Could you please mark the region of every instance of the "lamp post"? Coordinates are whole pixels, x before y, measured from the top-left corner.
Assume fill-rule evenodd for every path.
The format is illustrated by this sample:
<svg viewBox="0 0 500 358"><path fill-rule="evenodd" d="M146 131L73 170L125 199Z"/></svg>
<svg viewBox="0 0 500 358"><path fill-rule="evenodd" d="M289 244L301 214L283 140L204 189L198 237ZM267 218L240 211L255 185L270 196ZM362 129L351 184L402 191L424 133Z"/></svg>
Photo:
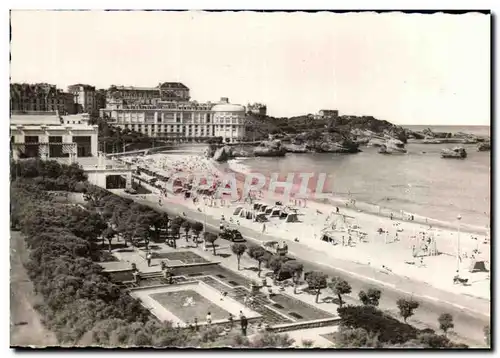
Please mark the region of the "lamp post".
<svg viewBox="0 0 500 358"><path fill-rule="evenodd" d="M457 274L459 273L460 267L460 226L461 214L457 215L457 255Z"/></svg>

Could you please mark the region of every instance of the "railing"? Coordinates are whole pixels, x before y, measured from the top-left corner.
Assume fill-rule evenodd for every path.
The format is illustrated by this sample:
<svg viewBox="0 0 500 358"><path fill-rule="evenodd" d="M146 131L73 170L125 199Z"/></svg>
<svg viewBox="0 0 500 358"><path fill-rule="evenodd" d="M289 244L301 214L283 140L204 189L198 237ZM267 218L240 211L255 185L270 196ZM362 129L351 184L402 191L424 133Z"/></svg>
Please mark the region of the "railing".
<svg viewBox="0 0 500 358"><path fill-rule="evenodd" d="M316 328L335 325L339 324L341 319L337 317L327 318L303 322L299 322L280 324L269 327L268 330L275 333L291 331L295 330Z"/></svg>

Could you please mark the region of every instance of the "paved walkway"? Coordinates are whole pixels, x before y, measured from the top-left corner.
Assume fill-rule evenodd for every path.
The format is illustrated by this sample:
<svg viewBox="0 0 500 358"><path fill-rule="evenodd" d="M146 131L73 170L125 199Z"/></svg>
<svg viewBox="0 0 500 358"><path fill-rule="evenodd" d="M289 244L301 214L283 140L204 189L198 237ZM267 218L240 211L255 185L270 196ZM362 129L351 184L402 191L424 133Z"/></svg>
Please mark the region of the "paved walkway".
<svg viewBox="0 0 500 358"><path fill-rule="evenodd" d="M333 259L324 252L312 248L299 242L289 242L289 250L292 255L296 255L304 264L305 270L318 269L331 276L340 276L348 280L354 290L351 296L356 297L359 290L371 287L379 287L382 291L381 308L397 314L396 300L402 297L407 297L411 296L419 300L420 306L413 317L409 319L410 324L438 329L437 319L440 314L445 312L453 314L455 325L455 333L465 342L473 346L484 346L483 326L490 324L490 301L470 296L444 291L421 282L412 280L357 263L338 259ZM203 223L205 218L202 213L190 210L183 206L176 203L169 203L168 207L158 205L156 195L136 196L130 196L119 190L113 190L116 194L130 198L161 211L165 211L172 215L180 215L184 212L189 213L189 218ZM244 227L239 227L240 232L249 240L259 242L279 240L281 238L265 235ZM207 230L217 232L219 224L218 220L206 216Z"/></svg>
<svg viewBox="0 0 500 358"><path fill-rule="evenodd" d="M23 237L20 233L11 231L10 250L10 346L32 346L39 347L54 346L58 345L57 340L54 334L42 325L40 315L33 307L37 302L37 298L34 292L34 287L28 276L23 264L28 258L28 254Z"/></svg>

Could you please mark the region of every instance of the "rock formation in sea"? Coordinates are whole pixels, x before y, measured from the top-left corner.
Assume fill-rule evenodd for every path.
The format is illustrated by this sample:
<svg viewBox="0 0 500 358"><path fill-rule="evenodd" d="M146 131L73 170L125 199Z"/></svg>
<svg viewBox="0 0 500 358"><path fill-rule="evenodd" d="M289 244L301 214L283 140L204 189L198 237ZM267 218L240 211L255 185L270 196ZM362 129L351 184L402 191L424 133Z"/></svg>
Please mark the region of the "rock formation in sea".
<svg viewBox="0 0 500 358"><path fill-rule="evenodd" d="M442 148L441 157L444 158L463 159L467 157L467 153L464 147L456 147L452 149L447 148L443 149Z"/></svg>
<svg viewBox="0 0 500 358"><path fill-rule="evenodd" d="M262 141L260 145L253 150L254 156L269 157L280 157L286 155L286 149L282 146L282 142L279 140L274 140L270 141Z"/></svg>
<svg viewBox="0 0 500 358"><path fill-rule="evenodd" d="M225 146L216 150L213 156L213 159L218 162L225 162L232 158L233 156L232 148L229 146Z"/></svg>
<svg viewBox="0 0 500 358"><path fill-rule="evenodd" d="M491 143L489 142L482 142L484 143L479 143L477 149L479 151L490 151L491 149Z"/></svg>

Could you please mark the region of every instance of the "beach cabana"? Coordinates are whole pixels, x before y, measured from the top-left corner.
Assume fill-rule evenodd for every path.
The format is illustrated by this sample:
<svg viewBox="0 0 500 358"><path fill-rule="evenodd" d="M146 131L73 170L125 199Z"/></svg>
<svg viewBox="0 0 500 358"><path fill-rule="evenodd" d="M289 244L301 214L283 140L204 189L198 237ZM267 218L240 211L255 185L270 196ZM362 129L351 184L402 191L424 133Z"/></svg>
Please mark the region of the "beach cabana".
<svg viewBox="0 0 500 358"><path fill-rule="evenodd" d="M471 262L469 269L469 272L485 272L489 271L486 269L485 261L472 259Z"/></svg>
<svg viewBox="0 0 500 358"><path fill-rule="evenodd" d="M241 206L239 206L234 210L233 215L240 215L240 214L243 210L244 208Z"/></svg>
<svg viewBox="0 0 500 358"><path fill-rule="evenodd" d="M322 230L320 238L321 240L335 245L338 244L338 241L336 237L335 236L335 231L333 230L323 229L325 230Z"/></svg>
<svg viewBox="0 0 500 358"><path fill-rule="evenodd" d="M285 221L286 223L290 223L299 222L297 213L288 213L286 216Z"/></svg>
<svg viewBox="0 0 500 358"><path fill-rule="evenodd" d="M281 213L281 208L277 207L272 207L274 208L271 208L270 216L273 217L280 217ZM267 209L266 212L267 214Z"/></svg>
<svg viewBox="0 0 500 358"><path fill-rule="evenodd" d="M263 213L257 213L259 214L255 215L254 221L259 222L267 222L268 220L265 214Z"/></svg>

